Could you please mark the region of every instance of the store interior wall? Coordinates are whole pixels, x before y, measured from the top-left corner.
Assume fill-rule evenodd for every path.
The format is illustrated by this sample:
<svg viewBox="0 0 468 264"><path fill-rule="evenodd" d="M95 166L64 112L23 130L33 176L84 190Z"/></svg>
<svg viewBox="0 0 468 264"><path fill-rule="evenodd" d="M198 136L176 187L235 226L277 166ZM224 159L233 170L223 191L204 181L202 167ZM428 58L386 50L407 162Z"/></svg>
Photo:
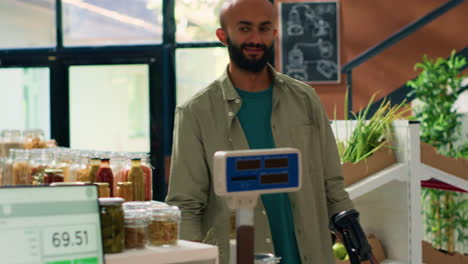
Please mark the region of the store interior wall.
<svg viewBox="0 0 468 264"><path fill-rule="evenodd" d="M414 66L426 54L430 57L442 57L447 58L452 50L459 51L468 46L468 34L466 34L466 28L468 9L468 1L464 2L401 41L354 69L352 73L353 111L357 111L366 105L373 94L378 92L376 100L380 99L404 85L407 81L416 77L418 73L414 70ZM382 41L399 30L447 2L447 0L420 0L408 1L402 0L382 1L354 0L352 1L340 1L341 9L341 57L342 65L350 61L363 52ZM327 110L329 117L333 117L334 107L336 106L338 119L343 118L343 108L346 89L346 76L343 75L339 84L331 84L313 85L321 98ZM464 104L468 104L467 98ZM468 69L463 72L468 73Z"/></svg>

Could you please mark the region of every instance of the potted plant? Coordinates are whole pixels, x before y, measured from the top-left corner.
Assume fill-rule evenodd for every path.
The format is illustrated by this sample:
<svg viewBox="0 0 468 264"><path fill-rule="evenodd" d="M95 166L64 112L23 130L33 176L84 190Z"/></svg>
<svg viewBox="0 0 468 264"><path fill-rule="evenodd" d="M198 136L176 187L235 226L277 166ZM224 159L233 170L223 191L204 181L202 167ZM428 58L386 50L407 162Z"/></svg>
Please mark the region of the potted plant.
<svg viewBox="0 0 468 264"><path fill-rule="evenodd" d="M337 144L342 166L346 186L356 182L396 162L395 156L392 150L392 121L402 119L412 109L405 107L405 101L398 105L391 105L390 101L384 99L375 113L367 120L369 111L375 97L374 93L365 109L356 114L351 112L354 118L353 123L354 127L349 137L344 140L337 140ZM349 130L348 123L351 123L346 112L345 114L346 127L345 130L347 134ZM335 128L338 134L338 127Z"/></svg>
<svg viewBox="0 0 468 264"><path fill-rule="evenodd" d="M422 144L421 149L421 158L422 162L461 177L467 177L465 162L468 157L468 143L457 147L455 143L460 136L460 130L461 126L460 115L453 106L462 91L462 80L467 77L459 72L467 65L466 57L456 56L454 50L448 59L442 58L433 59L423 56L422 62L416 64L414 68L422 70L417 78L406 83L413 89L408 96L413 95L421 102L413 106L415 116L420 122ZM425 222L425 238L432 242L432 246L438 250L443 250L449 253L455 253L455 241L465 244L468 238L464 233L468 222L466 214L468 200L465 195L455 192L430 189L423 188L422 192L423 212L423 218ZM441 154L437 154L431 146L432 146ZM457 231L459 238L454 237Z"/></svg>

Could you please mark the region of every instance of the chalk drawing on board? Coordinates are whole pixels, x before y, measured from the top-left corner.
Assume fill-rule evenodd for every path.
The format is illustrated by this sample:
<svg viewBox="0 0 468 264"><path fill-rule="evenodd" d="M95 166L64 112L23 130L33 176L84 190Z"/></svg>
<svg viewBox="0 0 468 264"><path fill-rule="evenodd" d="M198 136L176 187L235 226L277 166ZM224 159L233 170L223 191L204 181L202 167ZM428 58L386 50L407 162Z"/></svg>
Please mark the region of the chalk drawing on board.
<svg viewBox="0 0 468 264"><path fill-rule="evenodd" d="M280 13L280 39L279 62L281 71L294 78L307 82L339 82L340 77L339 62L339 38L338 3L333 1L328 2L303 2L299 3L291 2L284 2L279 5Z"/></svg>
<svg viewBox="0 0 468 264"><path fill-rule="evenodd" d="M296 43L290 51L288 51L288 61L286 65L286 74L292 77L303 81L307 81L309 76L308 76L307 72L309 65L315 65L315 70L327 78L330 79L337 70L337 64L332 60L328 60L323 58L331 58L334 54L333 46L331 42L320 39L314 43ZM316 49L322 59L312 60L305 60L304 55L303 49L311 50L312 49Z"/></svg>
<svg viewBox="0 0 468 264"><path fill-rule="evenodd" d="M330 24L320 15L329 14L335 15L334 14L336 11L334 6L318 6L316 10L312 9L309 5L303 4L296 4L290 9L286 23L287 25L287 31L288 35L293 36L300 36L305 33L306 29L310 29L313 37L330 37L333 33ZM300 10L305 8L304 13L305 20L303 24L300 14Z"/></svg>

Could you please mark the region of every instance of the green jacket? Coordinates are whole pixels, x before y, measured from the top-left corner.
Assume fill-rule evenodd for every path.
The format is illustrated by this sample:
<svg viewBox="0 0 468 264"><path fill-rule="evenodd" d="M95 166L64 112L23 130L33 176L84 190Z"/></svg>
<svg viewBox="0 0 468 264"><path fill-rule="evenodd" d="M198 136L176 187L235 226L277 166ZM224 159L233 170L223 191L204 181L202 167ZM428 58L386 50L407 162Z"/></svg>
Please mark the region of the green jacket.
<svg viewBox="0 0 468 264"><path fill-rule="evenodd" d="M190 100L176 109L170 179L166 203L179 206L182 212L182 220L180 230L180 238L186 240L202 240L207 243L216 244L219 248L221 264L228 264L229 250L230 211L223 198L216 196L212 183L213 155L217 150L237 150L248 149L248 144L239 121L236 117L242 103L226 71L220 78L198 93ZM302 154L303 179L301 191L289 194L294 219L295 233L303 264L330 264L335 263L333 259L330 234L328 228L330 218L333 214L352 208L352 203L344 187L340 163L335 141L326 113L314 89L304 83L277 72L269 65L274 80L271 125L276 147L289 147L298 148ZM260 198L255 211L255 253L274 253L268 220Z"/></svg>

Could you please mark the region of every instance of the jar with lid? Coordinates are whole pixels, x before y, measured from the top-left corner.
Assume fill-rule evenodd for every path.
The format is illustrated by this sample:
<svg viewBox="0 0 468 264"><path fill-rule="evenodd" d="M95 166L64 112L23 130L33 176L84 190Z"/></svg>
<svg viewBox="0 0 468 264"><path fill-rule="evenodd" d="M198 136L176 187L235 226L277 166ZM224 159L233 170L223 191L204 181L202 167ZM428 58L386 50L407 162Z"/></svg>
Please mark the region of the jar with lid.
<svg viewBox="0 0 468 264"><path fill-rule="evenodd" d="M104 253L119 253L123 251L125 243L124 236L124 213L122 207L122 203L125 201L121 198L113 197L115 198L99 198L100 209L101 223L101 229Z"/></svg>
<svg viewBox="0 0 468 264"><path fill-rule="evenodd" d="M76 180L76 179L71 180L71 174L70 170L71 166L73 163L73 154L71 150L63 148L61 148L61 149L55 152L55 166L57 169L61 169L63 172L63 177L65 182L77 181Z"/></svg>
<svg viewBox="0 0 468 264"><path fill-rule="evenodd" d="M3 184L4 180L3 178L4 172L4 164L7 159L8 158L2 157L0 157L0 186L1 186L5 185Z"/></svg>
<svg viewBox="0 0 468 264"><path fill-rule="evenodd" d="M145 175L142 168L141 163L141 159L137 158L132 158L131 168L128 174L128 178L127 180L133 184L133 199L136 201L144 201L145 199Z"/></svg>
<svg viewBox="0 0 468 264"><path fill-rule="evenodd" d="M153 167L151 163L150 155L147 153L142 153L141 156L142 168L145 175L145 200L152 200L153 194L152 189L153 191Z"/></svg>
<svg viewBox="0 0 468 264"><path fill-rule="evenodd" d="M110 192L110 196L112 197L114 196L113 187L113 181L114 183L113 175L112 171L110 167L109 158L103 158L102 157L100 166L96 174L96 177L95 182L106 182L109 184Z"/></svg>
<svg viewBox="0 0 468 264"><path fill-rule="evenodd" d="M134 195L133 188L133 183L131 182L117 182L117 187L115 193L115 197L119 197L123 198L126 202L128 201L132 201L134 200L133 195Z"/></svg>
<svg viewBox="0 0 468 264"><path fill-rule="evenodd" d="M93 158L90 158L88 174L87 179L87 181L91 182L95 182L96 181L97 173L101 165L101 159L96 157L91 157Z"/></svg>
<svg viewBox="0 0 468 264"><path fill-rule="evenodd" d="M21 140L21 131L19 130L2 130L1 136L2 140L0 142L0 157L8 157L10 149L20 149L24 148L24 146Z"/></svg>
<svg viewBox="0 0 468 264"><path fill-rule="evenodd" d="M27 185L32 184L32 172L28 157L29 157L29 150L17 149L13 152L15 152L13 162L13 185Z"/></svg>
<svg viewBox="0 0 468 264"><path fill-rule="evenodd" d="M180 223L181 215L180 209L176 206L160 206L156 207L151 207L149 213L148 236L149 246L170 246L177 245L179 237L179 227Z"/></svg>
<svg viewBox="0 0 468 264"><path fill-rule="evenodd" d="M130 249L141 249L145 248L148 239L147 238L148 234L147 229L148 222L146 210L142 209L134 209L132 210L124 210L124 214L125 222L124 224L125 228L125 248Z"/></svg>
<svg viewBox="0 0 468 264"><path fill-rule="evenodd" d="M29 129L23 131L23 135L24 147L27 149L45 148L46 147L46 143L44 137L44 133L42 129Z"/></svg>
<svg viewBox="0 0 468 264"><path fill-rule="evenodd" d="M64 182L64 178L63 171L62 169L58 169L54 168L56 169L45 169L44 172L44 183L46 184L50 184L56 182Z"/></svg>
<svg viewBox="0 0 468 264"><path fill-rule="evenodd" d="M143 171L144 177L145 186L144 193L145 191L145 196L144 200L148 201L152 200L152 195L153 195L152 191L153 173L153 167L151 163L150 157L148 153L140 152L136 153L133 153L129 154L129 158L132 159L140 159L141 161L141 167ZM126 170L125 172L125 176L129 182L128 175L128 174L131 168L131 165L129 165Z"/></svg>
<svg viewBox="0 0 468 264"><path fill-rule="evenodd" d="M4 186L8 186L13 184L13 162L15 154L16 149L11 149L10 148L8 157L4 160L3 166L2 185Z"/></svg>
<svg viewBox="0 0 468 264"><path fill-rule="evenodd" d="M146 201L130 201L132 202L127 202L123 203L123 206L124 210L146 210L148 213L151 206L151 203Z"/></svg>
<svg viewBox="0 0 468 264"><path fill-rule="evenodd" d="M81 152L76 152L71 165L70 166L70 175L68 179L68 181L73 182L77 181L86 182L90 182L88 178L89 170L89 161L88 157L86 153L79 151Z"/></svg>
<svg viewBox="0 0 468 264"><path fill-rule="evenodd" d="M44 183L44 173L45 169L49 169L54 167L53 162L53 154L51 151L43 149L31 149L33 150L29 150L30 155L29 156L29 161L31 168L31 176L34 182L34 184L40 184Z"/></svg>
<svg viewBox="0 0 468 264"><path fill-rule="evenodd" d="M129 163L129 159L123 153L119 153L115 152L110 155L110 165L112 172L114 176L114 184L113 189L114 187L114 194L117 190L117 182L127 182L127 178L125 176L125 169Z"/></svg>

